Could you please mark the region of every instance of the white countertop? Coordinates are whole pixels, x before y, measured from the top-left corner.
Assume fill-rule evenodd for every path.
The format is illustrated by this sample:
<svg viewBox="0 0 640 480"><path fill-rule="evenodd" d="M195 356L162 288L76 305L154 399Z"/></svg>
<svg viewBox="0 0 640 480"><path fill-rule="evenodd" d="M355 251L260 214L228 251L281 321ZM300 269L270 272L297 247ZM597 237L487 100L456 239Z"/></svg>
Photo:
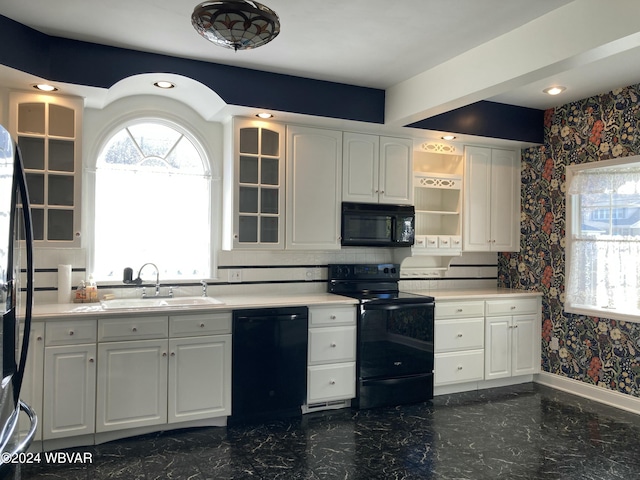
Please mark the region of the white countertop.
<svg viewBox="0 0 640 480"><path fill-rule="evenodd" d="M541 296L541 292L500 288L484 288L482 289L462 289L440 290L436 289L428 290L405 290L409 293L421 295L426 295L434 297L436 301L441 300L455 300L478 299L498 299L505 296L518 297L524 297Z"/></svg>
<svg viewBox="0 0 640 480"><path fill-rule="evenodd" d="M118 316L136 314L144 314L187 313L207 311L235 310L249 308L331 305L338 305L343 304L352 305L357 303L356 299L328 293L308 293L306 294L297 294L231 295L216 296L222 303L218 304L181 306L171 306L125 309L112 309L108 310L102 307L100 303L68 304L43 304L34 306L34 319L48 319L95 316Z"/></svg>
<svg viewBox="0 0 640 480"><path fill-rule="evenodd" d="M66 319L73 317L117 316L136 314L154 314L187 313L209 311L234 310L252 308L286 307L291 306L346 305L358 304L356 299L328 293L281 294L273 293L256 295L246 294L215 296L223 303L212 305L173 306L123 309L105 309L98 303L74 304L43 304L34 306L34 319ZM526 297L541 296L541 292L494 288L482 289L422 290L406 290L407 292L422 295L431 296L437 300L497 299L506 296Z"/></svg>

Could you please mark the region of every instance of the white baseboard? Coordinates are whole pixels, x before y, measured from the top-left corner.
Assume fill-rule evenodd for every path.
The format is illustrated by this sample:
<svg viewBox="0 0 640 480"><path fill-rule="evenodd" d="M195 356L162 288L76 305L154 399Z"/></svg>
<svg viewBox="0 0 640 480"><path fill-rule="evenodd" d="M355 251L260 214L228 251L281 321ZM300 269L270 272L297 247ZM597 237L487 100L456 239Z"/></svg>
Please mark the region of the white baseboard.
<svg viewBox="0 0 640 480"><path fill-rule="evenodd" d="M534 380L535 382L598 402L636 414L640 415L640 398L599 387L576 380L542 371Z"/></svg>

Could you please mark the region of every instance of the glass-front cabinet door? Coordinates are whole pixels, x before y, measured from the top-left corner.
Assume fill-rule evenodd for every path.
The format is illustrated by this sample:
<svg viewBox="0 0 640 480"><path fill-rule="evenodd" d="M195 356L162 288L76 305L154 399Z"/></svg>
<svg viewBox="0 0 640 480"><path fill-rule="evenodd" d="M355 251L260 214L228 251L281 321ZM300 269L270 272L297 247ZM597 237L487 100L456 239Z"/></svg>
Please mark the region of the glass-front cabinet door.
<svg viewBox="0 0 640 480"><path fill-rule="evenodd" d="M80 132L82 121L83 100L68 97L17 92L12 92L10 97L11 121L11 133L15 136L22 154L32 211L34 240L48 245L80 246L80 196L81 166Z"/></svg>
<svg viewBox="0 0 640 480"><path fill-rule="evenodd" d="M234 119L235 166L236 176L234 203L236 207L234 214L233 248L283 248L284 210L284 127L266 122L241 119Z"/></svg>

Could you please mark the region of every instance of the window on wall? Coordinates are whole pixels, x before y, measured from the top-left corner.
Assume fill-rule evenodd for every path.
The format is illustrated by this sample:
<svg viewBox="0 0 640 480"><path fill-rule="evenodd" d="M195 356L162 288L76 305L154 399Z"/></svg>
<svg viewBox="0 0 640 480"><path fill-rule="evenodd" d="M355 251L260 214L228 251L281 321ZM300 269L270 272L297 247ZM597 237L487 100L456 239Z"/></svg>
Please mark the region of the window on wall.
<svg viewBox="0 0 640 480"><path fill-rule="evenodd" d="M568 312L585 314L621 320L640 321L640 156L625 159L599 162L567 167L567 228L566 299L565 308Z"/></svg>
<svg viewBox="0 0 640 480"><path fill-rule="evenodd" d="M159 267L160 280L201 279L210 277L210 170L204 152L189 132L176 125L159 120L141 120L123 127L110 137L102 149L96 162L95 191L94 273L97 280L121 280L124 267L132 267L135 273L144 263L151 262Z"/></svg>

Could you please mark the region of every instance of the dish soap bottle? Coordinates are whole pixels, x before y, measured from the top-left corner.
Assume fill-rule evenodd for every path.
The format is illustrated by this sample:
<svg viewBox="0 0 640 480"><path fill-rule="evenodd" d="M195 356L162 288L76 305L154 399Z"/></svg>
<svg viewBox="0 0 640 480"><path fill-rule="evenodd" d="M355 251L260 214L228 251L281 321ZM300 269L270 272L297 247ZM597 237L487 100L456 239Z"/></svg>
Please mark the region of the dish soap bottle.
<svg viewBox="0 0 640 480"><path fill-rule="evenodd" d="M99 301L98 300L97 285L91 273L89 277L89 283L87 287L86 288L86 301L91 303Z"/></svg>

